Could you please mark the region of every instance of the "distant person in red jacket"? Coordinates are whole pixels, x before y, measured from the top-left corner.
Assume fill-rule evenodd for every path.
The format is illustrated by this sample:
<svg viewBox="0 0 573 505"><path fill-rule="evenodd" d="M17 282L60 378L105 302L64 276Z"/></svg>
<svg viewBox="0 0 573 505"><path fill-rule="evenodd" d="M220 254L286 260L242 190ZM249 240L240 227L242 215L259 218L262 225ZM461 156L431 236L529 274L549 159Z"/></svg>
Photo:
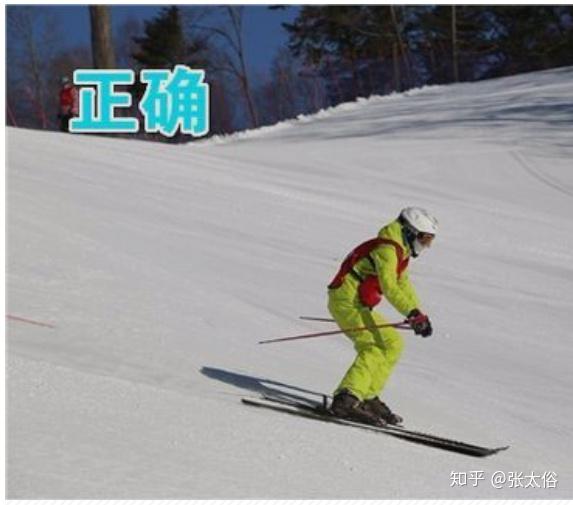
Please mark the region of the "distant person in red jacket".
<svg viewBox="0 0 573 505"><path fill-rule="evenodd" d="M69 120L78 115L79 108L78 97L78 91L68 77L61 77L61 86L59 94L59 112L58 117L60 121L60 130L64 132L69 132Z"/></svg>

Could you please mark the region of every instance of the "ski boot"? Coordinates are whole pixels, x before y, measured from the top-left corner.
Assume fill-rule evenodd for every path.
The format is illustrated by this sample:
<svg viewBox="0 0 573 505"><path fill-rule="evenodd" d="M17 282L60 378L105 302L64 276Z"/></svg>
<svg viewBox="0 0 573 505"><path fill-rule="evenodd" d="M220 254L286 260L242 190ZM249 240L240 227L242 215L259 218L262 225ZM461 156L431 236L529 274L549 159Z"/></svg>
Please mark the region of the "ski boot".
<svg viewBox="0 0 573 505"><path fill-rule="evenodd" d="M388 406L377 397L371 399L363 401L364 409L376 416L382 418L387 424L396 425L401 425L403 422L403 418L397 414L393 413Z"/></svg>
<svg viewBox="0 0 573 505"><path fill-rule="evenodd" d="M335 416L345 419L361 423L377 426L384 426L388 423L383 418L371 410L366 408L365 404L347 390L343 390L335 395L330 409Z"/></svg>

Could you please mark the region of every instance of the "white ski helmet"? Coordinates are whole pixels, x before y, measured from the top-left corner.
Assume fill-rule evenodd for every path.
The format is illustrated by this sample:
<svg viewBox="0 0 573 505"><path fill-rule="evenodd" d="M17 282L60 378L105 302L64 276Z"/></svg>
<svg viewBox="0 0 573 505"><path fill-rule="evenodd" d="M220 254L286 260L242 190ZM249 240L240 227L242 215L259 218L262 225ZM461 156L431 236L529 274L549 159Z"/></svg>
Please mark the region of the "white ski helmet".
<svg viewBox="0 0 573 505"><path fill-rule="evenodd" d="M438 229L438 220L430 214L424 209L417 207L406 207L400 213L398 219L402 226L404 237L411 249L413 257L417 257L425 248L429 247L433 238L436 234Z"/></svg>

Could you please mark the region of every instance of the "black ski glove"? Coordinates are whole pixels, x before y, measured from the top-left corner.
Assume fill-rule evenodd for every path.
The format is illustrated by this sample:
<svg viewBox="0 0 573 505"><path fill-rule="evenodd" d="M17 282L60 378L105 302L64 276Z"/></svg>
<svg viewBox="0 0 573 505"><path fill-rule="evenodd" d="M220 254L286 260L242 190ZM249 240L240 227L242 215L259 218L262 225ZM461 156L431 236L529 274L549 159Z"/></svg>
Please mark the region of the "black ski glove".
<svg viewBox="0 0 573 505"><path fill-rule="evenodd" d="M420 335L423 337L428 337L432 335L432 327L429 318L418 309L414 309L407 315L407 320L410 325L413 329L416 335Z"/></svg>

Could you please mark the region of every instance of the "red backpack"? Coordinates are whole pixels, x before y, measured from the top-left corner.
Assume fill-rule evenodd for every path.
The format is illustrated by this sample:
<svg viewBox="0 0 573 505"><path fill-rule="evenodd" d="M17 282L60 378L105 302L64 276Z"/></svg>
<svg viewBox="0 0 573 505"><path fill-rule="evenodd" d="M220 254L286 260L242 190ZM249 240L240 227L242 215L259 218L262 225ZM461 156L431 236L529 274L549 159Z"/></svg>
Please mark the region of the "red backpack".
<svg viewBox="0 0 573 505"><path fill-rule="evenodd" d="M394 240L383 238L373 238L361 244L351 251L342 263L339 270L334 278L328 286L329 289L336 289L340 287L348 274L352 275L360 282L358 290L360 301L367 307L372 308L382 301L382 292L377 275L370 275L363 278L354 270L354 266L363 258L368 258L372 264L375 271L376 269L370 254L374 249L382 245L390 245L394 246L398 260L396 273L399 279L408 266L409 261L408 257L404 258L404 251L401 245Z"/></svg>

